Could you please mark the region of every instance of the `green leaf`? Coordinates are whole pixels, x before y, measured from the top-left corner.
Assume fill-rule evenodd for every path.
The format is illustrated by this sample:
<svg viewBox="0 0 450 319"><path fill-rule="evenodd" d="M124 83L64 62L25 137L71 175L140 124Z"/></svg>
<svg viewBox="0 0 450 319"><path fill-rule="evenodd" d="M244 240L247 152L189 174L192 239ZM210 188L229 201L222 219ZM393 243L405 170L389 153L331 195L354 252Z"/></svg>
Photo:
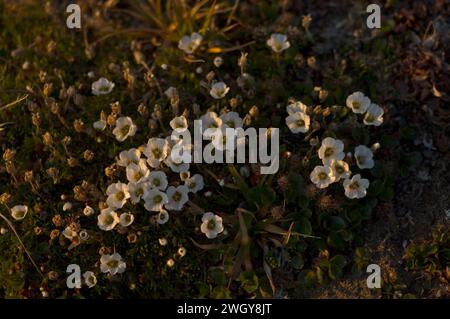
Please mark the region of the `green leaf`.
<svg viewBox="0 0 450 319"><path fill-rule="evenodd" d="M291 261L292 267L296 269L302 269L304 266L304 260L301 254L294 256Z"/></svg>
<svg viewBox="0 0 450 319"><path fill-rule="evenodd" d="M241 286L245 291L249 293L253 293L258 289L259 285L258 277L257 276L254 271L244 271L240 273L239 278L238 280L241 282Z"/></svg>

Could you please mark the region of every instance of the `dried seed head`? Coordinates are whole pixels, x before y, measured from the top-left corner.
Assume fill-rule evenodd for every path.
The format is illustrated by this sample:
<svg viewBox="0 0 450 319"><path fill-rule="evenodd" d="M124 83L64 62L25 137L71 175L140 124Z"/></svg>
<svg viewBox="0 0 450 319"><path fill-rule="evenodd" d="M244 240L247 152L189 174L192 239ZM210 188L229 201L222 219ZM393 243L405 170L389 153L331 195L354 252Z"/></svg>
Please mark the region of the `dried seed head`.
<svg viewBox="0 0 450 319"><path fill-rule="evenodd" d="M59 104L53 99L51 99L49 103L50 107L50 111L54 114L56 115L59 114Z"/></svg>
<svg viewBox="0 0 450 319"><path fill-rule="evenodd" d="M84 123L81 119L77 119L73 122L73 126L75 130L77 133L81 133L84 129L85 127Z"/></svg>
<svg viewBox="0 0 450 319"><path fill-rule="evenodd" d="M113 113L107 116L107 120L106 121L109 126L114 127L116 122L116 119L117 115Z"/></svg>
<svg viewBox="0 0 450 319"><path fill-rule="evenodd" d="M52 145L53 143L53 139L50 133L49 132L45 132L47 133L44 133L43 138L43 143L48 146Z"/></svg>
<svg viewBox="0 0 450 319"><path fill-rule="evenodd" d="M51 83L45 83L44 85L43 92L44 96L48 97L49 96L50 96L53 90L53 83L49 82Z"/></svg>
<svg viewBox="0 0 450 319"><path fill-rule="evenodd" d="M55 215L52 219L53 224L57 227L60 227L62 224L62 219L61 215L57 214L58 215Z"/></svg>
<svg viewBox="0 0 450 319"><path fill-rule="evenodd" d="M108 177L112 177L114 174L116 170L114 163L113 165L109 166L105 168L105 175Z"/></svg>
<svg viewBox="0 0 450 319"><path fill-rule="evenodd" d="M254 118L258 116L259 114L259 110L257 106L255 104L249 111L249 115Z"/></svg>
<svg viewBox="0 0 450 319"><path fill-rule="evenodd" d="M71 157L70 156L67 160L68 165L73 168L73 167L77 166L78 162L76 158Z"/></svg>
<svg viewBox="0 0 450 319"><path fill-rule="evenodd" d="M36 236L38 236L42 234L43 232L42 228L37 226L34 228L34 232Z"/></svg>
<svg viewBox="0 0 450 319"><path fill-rule="evenodd" d="M41 118L39 113L34 113L32 116L32 121L33 125L36 125L34 126L39 127L41 124Z"/></svg>
<svg viewBox="0 0 450 319"><path fill-rule="evenodd" d="M50 239L53 240L59 236L60 234L60 230L56 229L55 229L51 231L50 235Z"/></svg>
<svg viewBox="0 0 450 319"><path fill-rule="evenodd" d="M30 171L26 171L24 174L24 180L27 182L32 182L33 180L33 172L31 169Z"/></svg>
<svg viewBox="0 0 450 319"><path fill-rule="evenodd" d="M51 40L47 45L47 52L48 54L52 54L56 48L57 44L55 41Z"/></svg>
<svg viewBox="0 0 450 319"><path fill-rule="evenodd" d="M85 150L83 154L83 158L87 161L92 161L94 157L94 153L90 150Z"/></svg>
<svg viewBox="0 0 450 319"><path fill-rule="evenodd" d="M0 203L4 204L4 205L8 204L9 200L10 200L11 196L10 194L5 192L0 195Z"/></svg>
<svg viewBox="0 0 450 319"><path fill-rule="evenodd" d="M51 167L47 169L46 172L53 180L54 184L57 184L59 180L59 171L58 169L54 167Z"/></svg>
<svg viewBox="0 0 450 319"><path fill-rule="evenodd" d="M317 68L316 58L313 56L311 56L307 58L307 64L310 68L315 69Z"/></svg>
<svg viewBox="0 0 450 319"><path fill-rule="evenodd" d="M59 276L57 272L55 271L50 271L48 274L48 276L49 280L53 280L51 281L57 280Z"/></svg>
<svg viewBox="0 0 450 319"><path fill-rule="evenodd" d="M6 161L12 161L14 158L16 154L16 151L8 148L8 149L5 150L3 154L3 159Z"/></svg>
<svg viewBox="0 0 450 319"><path fill-rule="evenodd" d="M138 238L139 237L135 234L137 233L132 232L134 233L130 233L127 235L127 239L130 244L136 243Z"/></svg>
<svg viewBox="0 0 450 319"><path fill-rule="evenodd" d="M121 113L121 106L119 102L117 101L111 104L111 110L113 114L117 114L116 115Z"/></svg>

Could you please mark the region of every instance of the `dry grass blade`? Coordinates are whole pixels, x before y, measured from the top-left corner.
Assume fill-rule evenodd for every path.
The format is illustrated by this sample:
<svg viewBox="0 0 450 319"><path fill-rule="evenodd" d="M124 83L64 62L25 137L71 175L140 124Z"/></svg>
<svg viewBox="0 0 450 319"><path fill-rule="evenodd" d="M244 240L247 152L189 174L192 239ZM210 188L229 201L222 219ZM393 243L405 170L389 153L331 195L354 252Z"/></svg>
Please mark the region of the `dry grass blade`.
<svg viewBox="0 0 450 319"><path fill-rule="evenodd" d="M0 111L2 111L21 102L26 99L27 99L28 95L25 95L21 97L16 99L16 100L12 102L0 107Z"/></svg>
<svg viewBox="0 0 450 319"><path fill-rule="evenodd" d="M0 213L0 217L5 220L5 221L18 240L21 246L24 250L31 262L37 271L43 279L45 278L44 276L37 265L21 239L14 226L2 213Z"/></svg>

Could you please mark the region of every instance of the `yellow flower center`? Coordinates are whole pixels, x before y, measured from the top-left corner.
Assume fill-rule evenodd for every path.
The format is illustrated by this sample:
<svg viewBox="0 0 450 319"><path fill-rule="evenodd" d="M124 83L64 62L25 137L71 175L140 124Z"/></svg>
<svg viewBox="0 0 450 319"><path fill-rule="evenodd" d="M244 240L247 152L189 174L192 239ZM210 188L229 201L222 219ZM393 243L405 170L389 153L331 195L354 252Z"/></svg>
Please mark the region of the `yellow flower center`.
<svg viewBox="0 0 450 319"><path fill-rule="evenodd" d="M212 219L208 221L207 228L210 230L214 230L216 226L216 224L215 220Z"/></svg>
<svg viewBox="0 0 450 319"><path fill-rule="evenodd" d="M324 172L320 172L318 175L318 176L320 180L324 180L327 179L328 175Z"/></svg>
<svg viewBox="0 0 450 319"><path fill-rule="evenodd" d="M129 133L130 129L130 125L125 125L125 126L121 128L121 132L123 135L127 135Z"/></svg>
<svg viewBox="0 0 450 319"><path fill-rule="evenodd" d="M362 106L361 105L358 101L354 101L353 100L352 105L354 109L358 109Z"/></svg>
<svg viewBox="0 0 450 319"><path fill-rule="evenodd" d="M118 201L122 201L125 197L125 195L123 191L120 191L116 193L116 196L115 196Z"/></svg>
<svg viewBox="0 0 450 319"><path fill-rule="evenodd" d="M111 259L113 260L111 260L107 262L107 266L111 268L117 268L119 263L117 260Z"/></svg>
<svg viewBox="0 0 450 319"><path fill-rule="evenodd" d="M334 149L332 148L326 148L325 152L324 153L325 157L329 157L333 155L334 153Z"/></svg>
<svg viewBox="0 0 450 319"><path fill-rule="evenodd" d="M153 148L152 151L153 156L157 159L159 159L161 157L162 153L160 149L158 148Z"/></svg>
<svg viewBox="0 0 450 319"><path fill-rule="evenodd" d="M173 200L177 202L181 200L182 195L181 193L177 191L177 193L176 191L172 197Z"/></svg>
<svg viewBox="0 0 450 319"><path fill-rule="evenodd" d="M359 183L355 181L356 182L353 182L349 185L350 189L355 190L357 190L359 187Z"/></svg>
<svg viewBox="0 0 450 319"><path fill-rule="evenodd" d="M161 195L157 195L153 198L155 199L153 200L155 204L157 204L161 203L163 199Z"/></svg>
<svg viewBox="0 0 450 319"><path fill-rule="evenodd" d="M303 119L302 121L301 119L297 121L297 126L302 127L306 124L305 123Z"/></svg>

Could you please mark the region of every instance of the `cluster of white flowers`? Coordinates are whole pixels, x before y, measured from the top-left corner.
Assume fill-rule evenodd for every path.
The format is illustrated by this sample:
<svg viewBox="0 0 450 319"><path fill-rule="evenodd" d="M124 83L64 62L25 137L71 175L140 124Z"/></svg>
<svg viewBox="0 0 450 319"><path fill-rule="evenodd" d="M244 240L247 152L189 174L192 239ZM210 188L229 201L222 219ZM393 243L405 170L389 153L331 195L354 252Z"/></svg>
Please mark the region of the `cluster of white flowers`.
<svg viewBox="0 0 450 319"><path fill-rule="evenodd" d="M133 206L137 204L142 200L147 211L158 213L156 219L159 224L165 224L169 218L169 211L181 211L189 199L188 193L195 193L203 189L204 185L203 177L199 174L190 175L188 163L175 163L170 156L170 151L173 141L169 138L150 138L147 144L138 149L134 148L120 152L117 161L117 165L125 168L128 183L117 182L109 185L106 191L107 198L106 203L108 207L102 210L98 217L98 225L100 229L107 231L114 229L119 224L123 227L129 227L134 221L134 215L128 211L120 214L116 212L122 208L129 200ZM179 175L182 185L169 185L168 178L164 169L164 165ZM175 118L170 122L171 128L184 130L188 127L186 117L180 116Z"/></svg>
<svg viewBox="0 0 450 319"><path fill-rule="evenodd" d="M321 146L318 151L318 157L322 160L323 166L316 166L310 175L311 180L317 187L322 189L327 187L331 184L343 180L343 184L346 196L351 199L362 198L366 196L369 185L369 180L362 178L359 173L351 177L352 173L347 162L344 161L345 154L344 151L344 142L327 136L322 142ZM370 169L374 167L373 154L369 147L362 145L358 145L354 151L354 156L357 166L361 169Z"/></svg>
<svg viewBox="0 0 450 319"><path fill-rule="evenodd" d="M361 92L355 92L348 96L346 100L346 104L354 113L359 114L364 114L363 122L367 125L378 126L383 123L383 119L384 111L378 104L372 103L370 99Z"/></svg>
<svg viewBox="0 0 450 319"><path fill-rule="evenodd" d="M124 208L127 202L136 205L143 200L143 206L147 211L156 213L156 223L163 224L169 221L169 211L181 211L189 199L189 193L196 193L204 188L204 181L202 175L198 174L191 175L189 171L190 163L176 163L171 156L171 149L176 145L189 150L193 147L183 140L174 140L171 136L166 138L150 138L145 146L122 151L118 156L116 163L125 170L128 183L116 182L109 185L106 190L107 197L106 201L107 207L102 210L98 216L98 227L105 231L113 230L116 226L127 227L133 223L134 217L132 213L128 211L121 213L117 212ZM225 128L243 128L243 119L235 112L228 112L218 115L214 112L208 112L200 117L202 124L203 130L209 129L218 130L223 133L225 139ZM214 238L223 231L222 218L208 211L202 219L201 231L209 238ZM177 116L170 121L171 128L180 132L188 129L188 120L183 116ZM180 182L170 186L166 168L179 175ZM212 135L211 142L215 148L223 150L223 144L216 141ZM94 211L89 206L84 209L86 215L90 215Z"/></svg>
<svg viewBox="0 0 450 319"><path fill-rule="evenodd" d="M309 131L310 125L310 117L307 113L307 106L301 102L294 102L296 103L289 104L286 109L288 114L286 118L286 124L290 130L294 133L305 133Z"/></svg>

